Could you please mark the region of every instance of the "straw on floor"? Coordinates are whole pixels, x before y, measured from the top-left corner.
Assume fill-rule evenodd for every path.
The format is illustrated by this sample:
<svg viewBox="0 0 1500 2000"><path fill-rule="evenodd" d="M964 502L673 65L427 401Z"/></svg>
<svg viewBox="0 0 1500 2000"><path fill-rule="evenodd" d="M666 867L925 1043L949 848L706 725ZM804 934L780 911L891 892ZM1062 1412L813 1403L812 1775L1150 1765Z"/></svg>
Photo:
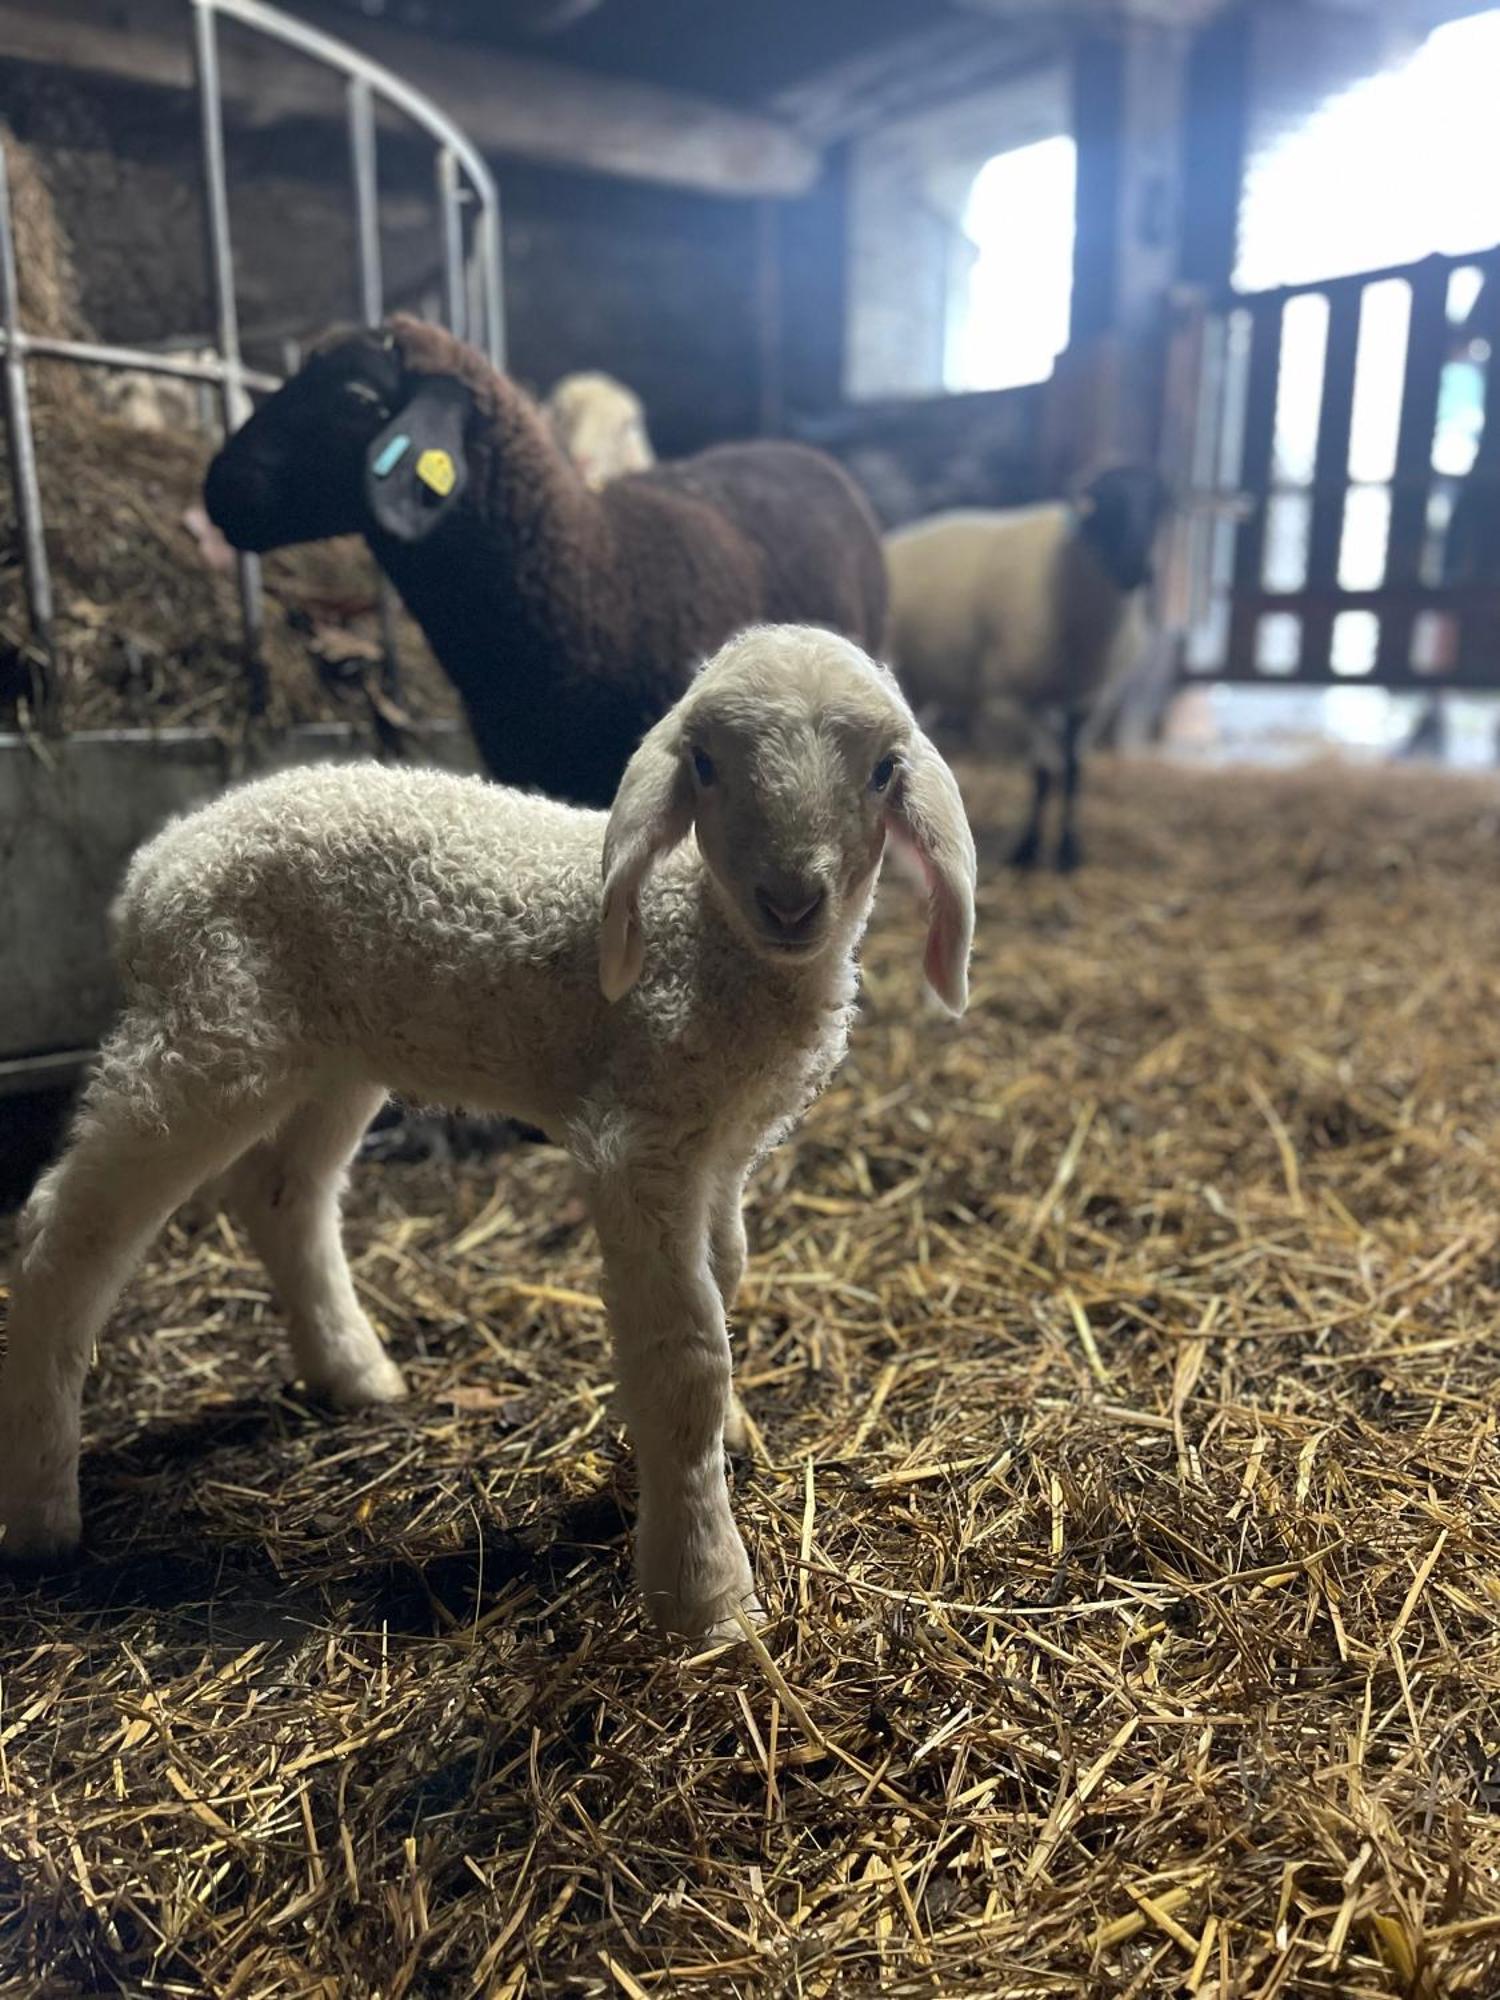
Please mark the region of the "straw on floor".
<svg viewBox="0 0 1500 2000"><path fill-rule="evenodd" d="M115 1320L90 1393L86 1559L64 1580L0 1586L0 1991L25 1995L412 1996L847 1994L1488 1997L1500 1990L1500 1204L1500 793L1492 782L1340 771L1230 776L1118 765L1085 813L1096 863L1074 881L1014 881L998 865L1015 791L974 776L985 876L972 1015L951 1025L917 1004L917 919L895 882L882 894L852 1059L801 1134L759 1173L736 1346L759 1446L734 1483L771 1621L744 1647L685 1658L643 1631L628 1572L631 1465L615 1427L593 1249L559 1154L524 1147L485 1163L362 1170L349 1217L362 1291L414 1384L406 1408L339 1420L282 1381L274 1305L230 1222L210 1215L174 1225Z"/></svg>

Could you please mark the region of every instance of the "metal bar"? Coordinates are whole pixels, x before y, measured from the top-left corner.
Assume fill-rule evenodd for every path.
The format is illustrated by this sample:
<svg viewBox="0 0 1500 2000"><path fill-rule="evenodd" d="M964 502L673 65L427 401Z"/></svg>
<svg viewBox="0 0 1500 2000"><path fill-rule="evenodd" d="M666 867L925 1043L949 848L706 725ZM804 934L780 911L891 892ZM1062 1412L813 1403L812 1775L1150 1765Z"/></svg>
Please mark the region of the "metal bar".
<svg viewBox="0 0 1500 2000"><path fill-rule="evenodd" d="M480 210L475 226L480 254L480 289L484 294L484 348L493 369L506 367L506 299L504 295L504 267L500 261L500 197L492 187L487 195L483 188L475 188Z"/></svg>
<svg viewBox="0 0 1500 2000"><path fill-rule="evenodd" d="M1411 283L1411 304L1403 378L1385 574L1386 584L1409 585L1419 582L1432 473L1431 462L1439 388L1448 328L1446 309L1448 274L1430 260L1415 268ZM1389 681L1410 676L1414 613L1404 605L1381 619L1375 671Z"/></svg>
<svg viewBox="0 0 1500 2000"><path fill-rule="evenodd" d="M83 366L120 369L218 386L224 382L226 372L221 361L201 362L174 358L154 351L34 335L18 330L13 333L0 326L0 355L13 348L18 355L66 360ZM271 394L281 386L281 378L260 371L242 367L238 374L243 387Z"/></svg>
<svg viewBox="0 0 1500 2000"><path fill-rule="evenodd" d="M1492 653L1486 657L1476 656L1440 673L1386 677L1377 668L1365 673L1336 673L1328 661L1286 673L1244 667L1204 668L1188 667L1183 676L1186 686L1226 684L1272 687L1383 687L1402 692L1500 691L1500 657Z"/></svg>
<svg viewBox="0 0 1500 2000"><path fill-rule="evenodd" d="M371 87L367 78L358 75L349 79L347 94L351 165L356 207L356 258L360 313L366 324L375 325L383 318L383 289L379 215L375 120Z"/></svg>
<svg viewBox="0 0 1500 2000"><path fill-rule="evenodd" d="M1348 489L1350 439L1355 371L1364 292L1346 287L1331 297L1314 467L1312 511L1308 546L1307 583L1314 592L1336 590ZM1301 659L1313 665L1331 651L1333 612L1329 605L1316 598L1304 620L1301 638Z"/></svg>
<svg viewBox="0 0 1500 2000"><path fill-rule="evenodd" d="M22 543L23 567L31 628L43 656L39 706L45 718L52 706L54 657L53 646L54 605L45 545L42 508L25 362L19 323L19 291L5 150L0 143L0 317L7 334L2 372L4 405L10 444L11 473Z"/></svg>
<svg viewBox="0 0 1500 2000"><path fill-rule="evenodd" d="M476 238L484 303L484 350L496 370L503 370L506 362L501 220L498 194L492 183L474 184L479 211L476 221Z"/></svg>
<svg viewBox="0 0 1500 2000"><path fill-rule="evenodd" d="M1500 579L1500 549L1495 546L1494 524L1500 516L1500 358L1492 345L1484 370L1480 428L1475 460L1455 499L1455 511L1466 499L1477 522L1484 524L1473 537L1471 573L1486 591L1460 618L1456 652L1455 680L1474 686L1500 656L1500 599L1495 588ZM1494 303L1500 295L1500 250L1492 250L1479 259L1490 308L1484 329L1493 341ZM1475 333L1472 317L1465 331Z"/></svg>
<svg viewBox="0 0 1500 2000"><path fill-rule="evenodd" d="M477 196L483 201L495 201L495 185L483 158L463 131L401 77L348 44L257 0L192 0L195 6L210 5L215 13L259 31L351 77L363 77L380 96L455 155Z"/></svg>
<svg viewBox="0 0 1500 2000"><path fill-rule="evenodd" d="M1243 446L1239 476L1241 488L1250 496L1251 510L1238 526L1235 540L1231 620L1227 664L1232 668L1253 668L1258 617L1248 601L1260 590L1263 565L1266 510L1280 360L1282 317L1279 302L1268 307L1253 314L1242 434Z"/></svg>
<svg viewBox="0 0 1500 2000"><path fill-rule="evenodd" d="M1335 583L1281 592L1261 590L1247 594L1244 601L1254 613L1285 611L1300 613L1327 611L1330 616L1342 610L1366 610L1383 611L1395 607L1419 611L1426 609L1461 612L1500 606L1500 581L1430 584L1418 582L1398 585L1387 584L1369 589L1343 589Z"/></svg>
<svg viewBox="0 0 1500 2000"><path fill-rule="evenodd" d="M438 151L437 182L443 252L444 311L449 328L460 340L466 337L463 241L463 224L457 158L450 148L445 146Z"/></svg>
<svg viewBox="0 0 1500 2000"><path fill-rule="evenodd" d="M378 325L384 317L383 280L379 217L377 140L371 84L365 76L350 77L347 90L351 170L355 196L356 223L355 242L359 314L366 325ZM383 572L378 572L376 585L382 652L382 684L393 701L400 698L401 671L396 629L394 592Z"/></svg>
<svg viewBox="0 0 1500 2000"><path fill-rule="evenodd" d="M1397 264L1324 278L1315 278L1251 293L1232 291L1219 301L1223 306L1267 304L1273 302L1283 304L1300 295L1315 293L1334 298L1342 291L1362 291L1366 286L1394 278L1411 278L1416 273L1430 267L1446 278L1452 271L1482 263L1499 245L1488 249L1462 253L1435 253L1415 263Z"/></svg>
<svg viewBox="0 0 1500 2000"><path fill-rule="evenodd" d="M209 256L217 320L218 344L224 367L220 400L226 437L238 427L247 409L242 373L229 218L215 13L219 0L193 0L195 70L201 127ZM263 615L258 558L241 552L236 561L250 713L260 715L267 704L267 682L261 651Z"/></svg>
<svg viewBox="0 0 1500 2000"><path fill-rule="evenodd" d="M60 1088L70 1085L83 1075L93 1061L96 1051L92 1049L75 1049L0 1060L0 1098Z"/></svg>

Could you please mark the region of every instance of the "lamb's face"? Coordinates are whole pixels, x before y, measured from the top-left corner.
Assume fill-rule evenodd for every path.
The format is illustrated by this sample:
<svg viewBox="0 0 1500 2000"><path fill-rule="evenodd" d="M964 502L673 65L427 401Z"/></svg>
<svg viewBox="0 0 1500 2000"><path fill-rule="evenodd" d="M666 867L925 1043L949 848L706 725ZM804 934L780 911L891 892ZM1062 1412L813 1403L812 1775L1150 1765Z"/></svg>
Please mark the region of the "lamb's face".
<svg viewBox="0 0 1500 2000"><path fill-rule="evenodd" d="M737 640L707 669L682 707L682 783L690 788L698 842L730 922L758 954L778 961L813 958L846 945L851 929L862 920L883 850L893 803L899 798L918 731L892 679L849 643L823 632L778 633L775 629Z"/></svg>
<svg viewBox="0 0 1500 2000"><path fill-rule="evenodd" d="M402 390L402 363L388 339L376 332L361 332L343 338L319 352L261 406L219 452L209 467L204 492L208 515L235 548L257 552L357 531L364 522L363 489L365 453L396 407Z"/></svg>
<svg viewBox="0 0 1500 2000"><path fill-rule="evenodd" d="M640 905L640 887L655 858L695 829L710 878L731 924L759 957L781 963L816 960L849 950L862 924L887 836L901 842L915 860L929 892L925 971L932 989L953 1013L964 1010L974 910L975 852L958 788L944 761L917 726L891 675L848 641L815 627L769 626L751 629L728 643L706 666L683 699L646 735L627 768L606 827L600 953L601 988L611 1002L622 997L639 978L646 952Z"/></svg>

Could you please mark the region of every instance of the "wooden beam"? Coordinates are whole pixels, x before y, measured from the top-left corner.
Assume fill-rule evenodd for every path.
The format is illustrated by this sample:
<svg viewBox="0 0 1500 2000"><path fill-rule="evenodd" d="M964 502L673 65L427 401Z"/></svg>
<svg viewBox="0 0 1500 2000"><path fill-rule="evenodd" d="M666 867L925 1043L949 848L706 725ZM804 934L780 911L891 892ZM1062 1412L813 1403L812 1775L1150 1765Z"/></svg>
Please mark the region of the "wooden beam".
<svg viewBox="0 0 1500 2000"><path fill-rule="evenodd" d="M477 44L444 42L340 14L316 22L393 71L426 95L485 153L728 195L788 197L807 191L821 169L818 151L784 125L675 90L588 74L553 61L503 54ZM48 0L45 6L0 0L0 55L42 65L72 68L174 90L192 88L188 7L175 0ZM340 95L327 73L262 37L227 23L222 34L224 95L234 114L257 124L342 115Z"/></svg>

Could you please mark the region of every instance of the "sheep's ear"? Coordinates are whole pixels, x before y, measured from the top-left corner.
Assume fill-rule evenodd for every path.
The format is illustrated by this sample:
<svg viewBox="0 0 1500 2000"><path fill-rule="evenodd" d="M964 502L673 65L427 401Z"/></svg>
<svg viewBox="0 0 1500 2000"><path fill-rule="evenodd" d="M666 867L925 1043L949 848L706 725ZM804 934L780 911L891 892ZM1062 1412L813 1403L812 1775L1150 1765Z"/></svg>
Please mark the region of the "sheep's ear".
<svg viewBox="0 0 1500 2000"><path fill-rule="evenodd" d="M887 831L919 867L928 896L928 930L924 959L924 975L941 1004L956 1016L963 1012L967 1002L969 960L974 926L975 848L959 788L948 766L925 735L915 729L887 817Z"/></svg>
<svg viewBox="0 0 1500 2000"><path fill-rule="evenodd" d="M401 408L368 445L365 462L365 494L370 511L378 527L393 539L408 543L420 542L456 507L468 483L465 431L473 400L467 387L448 376L421 378Z"/></svg>
<svg viewBox="0 0 1500 2000"><path fill-rule="evenodd" d="M599 965L601 990L610 1002L618 1001L637 982L645 956L638 903L642 883L656 859L686 837L693 819L693 796L682 753L682 725L674 711L648 731L625 769L606 827L603 856L604 883Z"/></svg>

